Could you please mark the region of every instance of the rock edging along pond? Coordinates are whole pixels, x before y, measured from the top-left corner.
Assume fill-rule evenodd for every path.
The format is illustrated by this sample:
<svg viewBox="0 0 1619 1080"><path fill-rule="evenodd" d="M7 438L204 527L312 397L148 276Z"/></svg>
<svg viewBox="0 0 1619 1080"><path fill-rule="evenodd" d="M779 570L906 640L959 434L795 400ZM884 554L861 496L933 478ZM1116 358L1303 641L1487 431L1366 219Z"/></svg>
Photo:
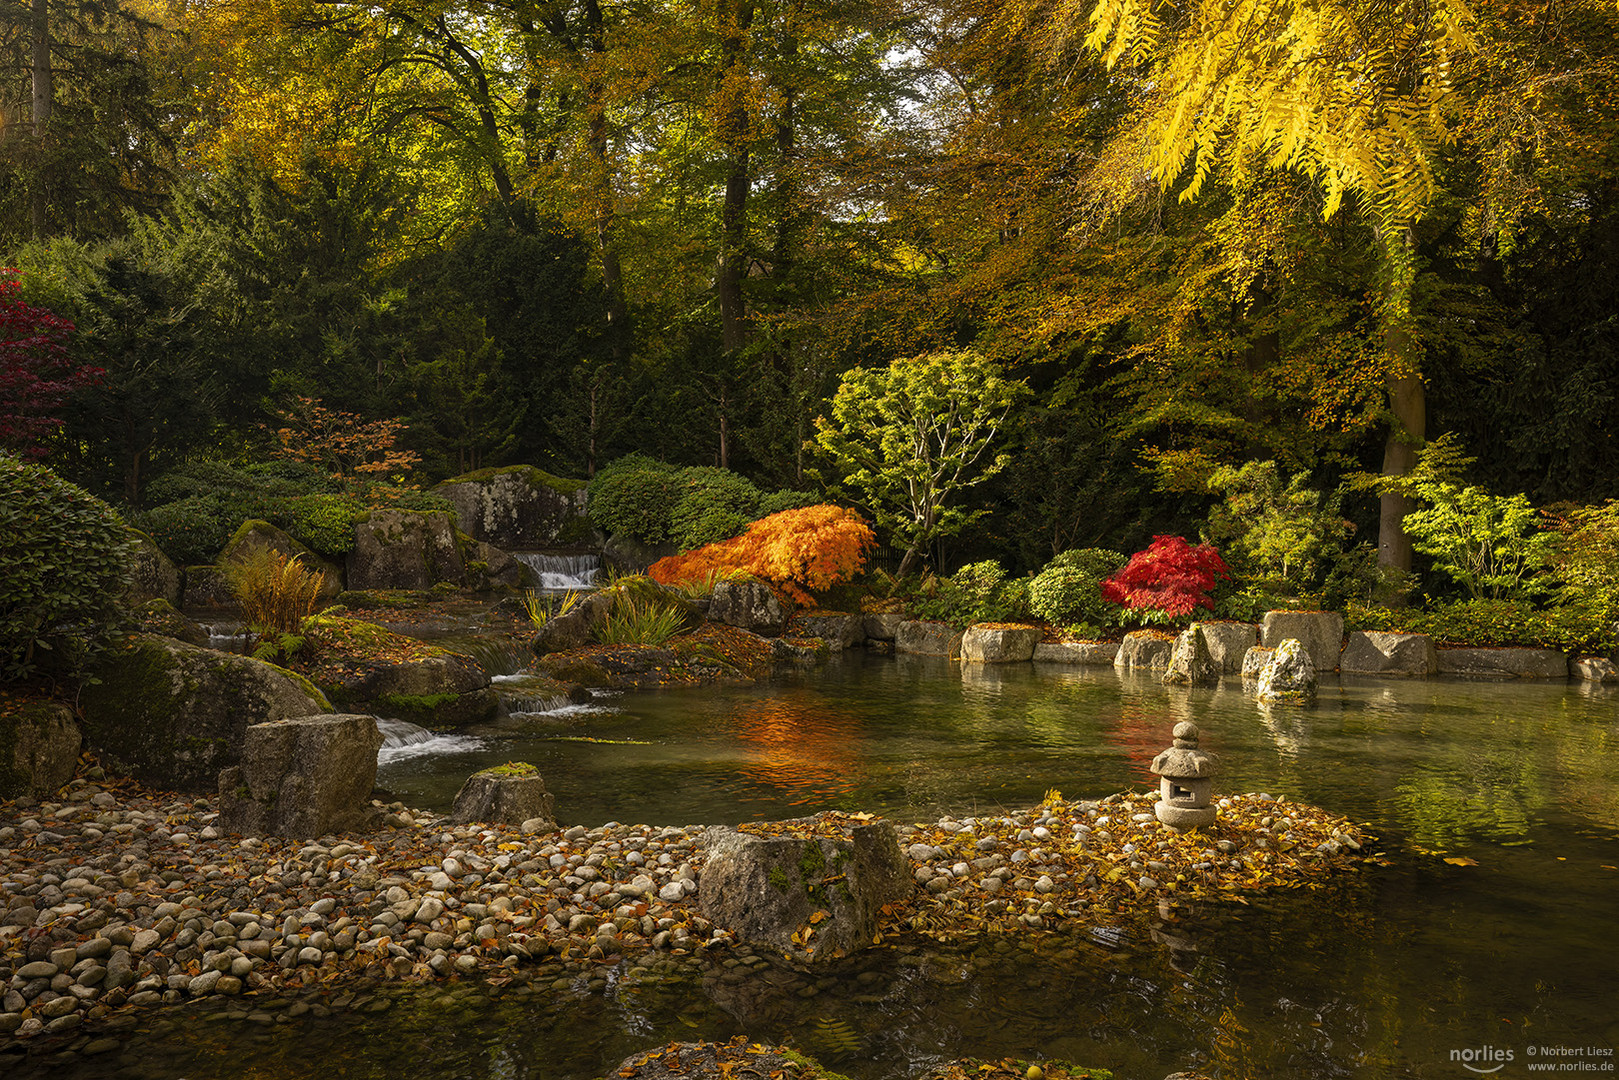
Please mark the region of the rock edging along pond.
<svg viewBox="0 0 1619 1080"><path fill-rule="evenodd" d="M235 837L215 829L210 805L136 787L79 779L61 801L4 803L0 842L0 1052L18 1042L74 1035L129 1008L288 989L352 977L433 978L458 974L556 978L556 965L605 963L646 950L688 953L730 946L736 934L704 917L697 908L704 828L609 824L528 835L511 826L458 825L392 805L382 831L302 841ZM1326 812L1262 795L1221 799L1221 820L1207 832L1179 833L1159 825L1150 811L1153 795L1132 793L1070 804L1054 793L1037 808L996 817L952 819L897 830L914 886L906 899L886 905L875 938L1039 931L1086 918L1143 912L1164 898L1233 895L1253 890L1319 885L1354 862L1368 841L1359 828ZM872 820L871 815L822 814L803 827L843 837ZM812 913L799 934L819 924Z"/></svg>

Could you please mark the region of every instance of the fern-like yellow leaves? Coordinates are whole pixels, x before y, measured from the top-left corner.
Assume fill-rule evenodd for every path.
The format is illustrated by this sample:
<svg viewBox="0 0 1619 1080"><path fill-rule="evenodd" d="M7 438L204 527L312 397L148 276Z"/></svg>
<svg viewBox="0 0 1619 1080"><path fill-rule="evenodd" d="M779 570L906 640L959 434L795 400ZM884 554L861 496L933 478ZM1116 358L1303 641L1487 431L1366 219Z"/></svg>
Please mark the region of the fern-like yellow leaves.
<svg viewBox="0 0 1619 1080"><path fill-rule="evenodd" d="M1284 168L1308 176L1322 186L1327 218L1335 214L1346 194L1355 193L1382 227L1402 227L1417 219L1435 194L1433 162L1458 103L1452 72L1474 47L1472 12L1462 0L1388 4L1362 0L1196 0L1181 9L1152 0L1099 0L1091 10L1084 42L1110 65L1142 66L1150 87L1145 153L1147 165L1164 188L1181 183L1180 199L1194 199L1217 169L1238 178L1256 168ZM1065 0L1054 10L1046 54L1055 56L1073 23L1073 5Z"/></svg>

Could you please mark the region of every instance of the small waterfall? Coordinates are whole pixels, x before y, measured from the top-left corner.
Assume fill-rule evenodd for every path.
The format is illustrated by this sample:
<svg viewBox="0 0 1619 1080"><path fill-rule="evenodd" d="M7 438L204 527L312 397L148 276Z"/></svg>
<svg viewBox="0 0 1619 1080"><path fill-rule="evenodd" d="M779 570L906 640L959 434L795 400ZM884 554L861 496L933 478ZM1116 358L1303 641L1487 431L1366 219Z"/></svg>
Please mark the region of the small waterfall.
<svg viewBox="0 0 1619 1080"><path fill-rule="evenodd" d="M544 697L518 697L505 699L508 713L514 715L552 714L575 710L577 708L570 698L564 694Z"/></svg>
<svg viewBox="0 0 1619 1080"><path fill-rule="evenodd" d="M407 758L451 753L479 749L483 744L480 739L457 735L443 735L404 721L380 717L375 720L384 741L378 752L379 765Z"/></svg>
<svg viewBox="0 0 1619 1080"><path fill-rule="evenodd" d="M582 590L592 588L600 566L599 556L595 554L560 555L535 552L515 552L512 556L530 568L542 589L553 590Z"/></svg>
<svg viewBox="0 0 1619 1080"><path fill-rule="evenodd" d="M220 651L236 653L246 653L251 632L239 623L235 622L217 623L218 624L202 623L198 624L208 637L208 647Z"/></svg>

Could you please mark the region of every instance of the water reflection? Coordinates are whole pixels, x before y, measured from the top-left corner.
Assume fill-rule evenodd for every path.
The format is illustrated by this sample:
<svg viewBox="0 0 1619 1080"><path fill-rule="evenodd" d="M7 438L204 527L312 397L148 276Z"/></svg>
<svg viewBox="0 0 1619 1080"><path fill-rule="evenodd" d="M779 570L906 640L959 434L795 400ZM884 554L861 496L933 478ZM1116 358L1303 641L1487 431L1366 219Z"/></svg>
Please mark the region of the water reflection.
<svg viewBox="0 0 1619 1080"><path fill-rule="evenodd" d="M742 776L747 780L780 790L782 801L791 806L814 804L819 808L857 790L867 780L859 719L806 696L774 697L734 707L724 720L743 745Z"/></svg>

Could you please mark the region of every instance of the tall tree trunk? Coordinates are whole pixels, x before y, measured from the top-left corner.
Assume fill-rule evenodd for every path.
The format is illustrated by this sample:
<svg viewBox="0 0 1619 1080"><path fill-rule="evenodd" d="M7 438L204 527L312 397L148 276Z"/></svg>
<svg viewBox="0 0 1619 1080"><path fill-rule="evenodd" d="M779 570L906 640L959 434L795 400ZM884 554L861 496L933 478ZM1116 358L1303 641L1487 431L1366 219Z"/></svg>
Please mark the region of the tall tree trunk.
<svg viewBox="0 0 1619 1080"><path fill-rule="evenodd" d="M612 172L609 160L609 139L606 112L606 87L602 76L593 72L586 83L586 107L588 111L587 144L593 167L594 226L608 304L608 321L619 332L611 335L610 344L616 358L622 358L627 312L620 261L614 238L616 215L616 200L611 181ZM598 59L607 53L603 14L597 0L586 0L584 7L589 51Z"/></svg>
<svg viewBox="0 0 1619 1080"><path fill-rule="evenodd" d="M31 195L32 228L35 239L43 239L47 233L48 190L49 186L47 156L44 151L44 142L52 111L54 95L51 60L48 0L32 0L30 27L31 47L32 123L39 163Z"/></svg>
<svg viewBox="0 0 1619 1080"><path fill-rule="evenodd" d="M1425 438L1426 407L1419 352L1408 308L1414 271L1414 242L1409 225L1383 230L1380 238L1390 283L1385 305L1384 343L1390 424L1386 440L1382 474L1387 477L1402 477L1410 473ZM1403 520L1413 507L1409 497L1392 491L1381 496L1379 521L1378 562L1380 568L1409 572L1412 560L1412 542L1403 527ZM1391 594L1384 599L1398 599Z"/></svg>
<svg viewBox="0 0 1619 1080"><path fill-rule="evenodd" d="M721 239L716 287L720 312L723 349L733 353L746 343L748 332L742 287L747 263L745 247L751 160L746 68L747 37L756 11L751 0L720 0L721 60L718 142L725 148L727 164L721 216Z"/></svg>

